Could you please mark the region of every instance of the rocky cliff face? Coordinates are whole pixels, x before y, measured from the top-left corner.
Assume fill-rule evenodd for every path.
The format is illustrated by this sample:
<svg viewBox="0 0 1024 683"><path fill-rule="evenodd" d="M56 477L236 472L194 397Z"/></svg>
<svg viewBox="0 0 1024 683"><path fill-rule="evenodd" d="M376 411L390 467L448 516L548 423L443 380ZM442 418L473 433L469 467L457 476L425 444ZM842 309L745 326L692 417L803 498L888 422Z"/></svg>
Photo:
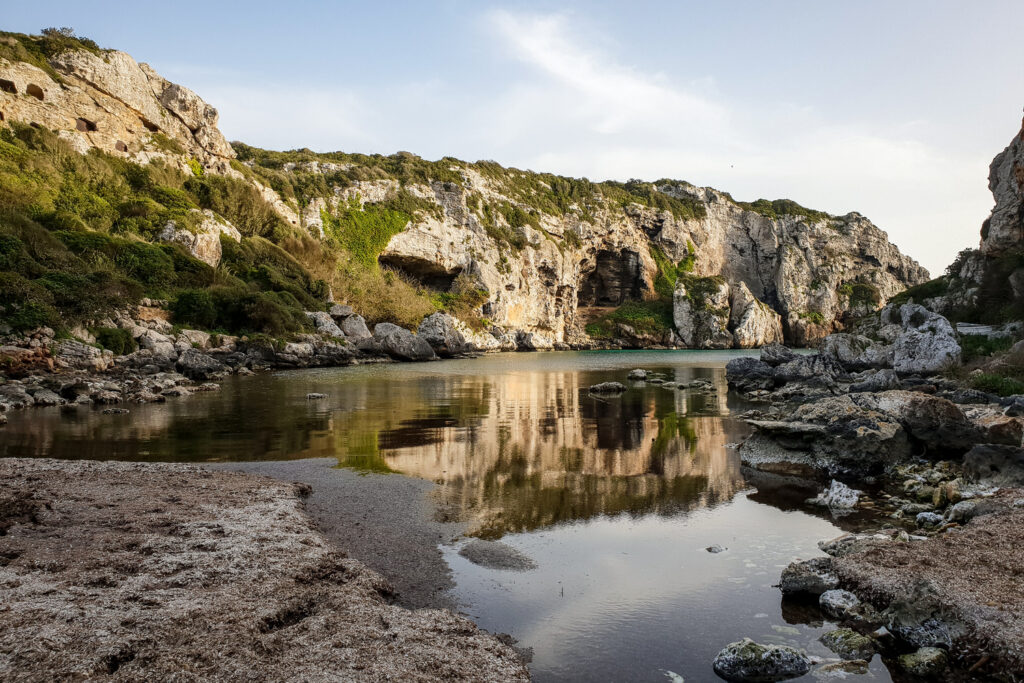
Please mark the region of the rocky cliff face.
<svg viewBox="0 0 1024 683"><path fill-rule="evenodd" d="M227 175L249 182L287 223L338 249L353 249L350 231L360 228L360 254L443 296L458 286L484 293L479 315L501 347L540 348L591 343L712 347L752 347L780 339L807 346L843 326L846 319L877 308L896 292L927 280L927 272L888 241L886 234L861 215L832 216L785 201L740 204L723 192L676 181L600 183L503 168L492 162L426 161L405 153L389 157L336 154L256 152L239 158L217 129L217 111L196 95L121 52L77 49L53 55L42 65L0 57L0 110L5 118L54 129L82 153L94 148L143 164L159 159L185 170ZM218 228L184 236L171 225L162 239L179 242L212 266L219 262ZM386 223L368 225L369 212Z"/></svg>
<svg viewBox="0 0 1024 683"><path fill-rule="evenodd" d="M646 340L658 344L703 347L750 347L784 338L795 344L810 345L841 326L846 318L874 310L894 294L928 279L927 272L888 241L886 234L856 212L840 217L810 211L809 215L767 214L743 207L723 192L676 182L655 184L652 191L683 200L695 208L695 217L677 216L636 201L620 205L597 193L592 204L573 208L560 215L537 208L534 195L524 198L509 188L525 174L504 168L505 176L483 175L471 165L453 160L449 170L460 175L462 180L404 185L404 189L437 208L416 215L404 230L392 237L380 255L380 262L443 289L461 274L469 274L489 295L482 314L501 328L534 333L552 343L588 343L587 322L627 302L657 299L656 280L668 266L689 263L689 280L720 276L724 285L720 302L701 302L683 311L676 296L674 328ZM379 180L334 187L332 196L308 202L302 219L312 234L323 235L323 212L330 214L357 198L361 205L383 201L402 189L397 180ZM513 205L527 214L533 224L515 225L491 207ZM706 304L719 311L721 333L703 330L709 318ZM495 237L495 232L515 233L519 247ZM637 332L619 327L611 335L628 339ZM741 300L738 307L729 291L736 291Z"/></svg>
<svg viewBox="0 0 1024 683"><path fill-rule="evenodd" d="M146 64L137 62L128 54L116 51L68 50L49 59L50 72L27 62L0 58L0 119L28 122L57 131L81 153L94 148L141 163L162 159L184 168L187 160L194 159L214 172L230 173L229 161L236 155L217 127L218 112L185 87L167 81ZM6 46L18 42L14 37L0 36Z"/></svg>

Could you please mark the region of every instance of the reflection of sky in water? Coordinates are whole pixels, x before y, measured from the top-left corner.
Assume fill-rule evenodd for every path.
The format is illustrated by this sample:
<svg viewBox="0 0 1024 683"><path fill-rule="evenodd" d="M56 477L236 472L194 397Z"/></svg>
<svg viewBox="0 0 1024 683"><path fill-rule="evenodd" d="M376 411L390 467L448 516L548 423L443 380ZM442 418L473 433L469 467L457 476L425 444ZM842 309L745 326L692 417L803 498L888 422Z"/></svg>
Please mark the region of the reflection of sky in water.
<svg viewBox="0 0 1024 683"><path fill-rule="evenodd" d="M336 457L340 465L381 472L396 471L438 482L436 497L445 514L467 520L473 533L518 547L538 563L538 569L522 574L477 568L448 548L444 549L457 578L459 598L486 629L510 632L535 651L534 672L543 680L665 680L661 669L678 672L691 682L711 679L710 658L726 643L748 636L769 642L787 642L829 656L814 640L823 629L788 625L783 618L776 583L782 567L794 558L817 555L816 541L841 533L831 522L797 511L789 512L748 499L736 454L725 445L740 440L748 429L730 413L744 407L727 393L723 365L738 352L667 351L499 354L468 360L300 371L226 380L222 391L156 405L132 406L130 415L104 415L96 408L42 409L13 414L0 440L0 455L112 459L207 461ZM633 367L642 367L672 381L708 380L717 392L634 383L622 397L592 397L586 388L601 381L621 381ZM327 393L327 400L306 401L307 392ZM713 555L703 549L718 543L729 550ZM877 676L887 681L885 670L876 661Z"/></svg>
<svg viewBox="0 0 1024 683"><path fill-rule="evenodd" d="M824 658L835 657L815 640L827 628L788 624L783 616L776 582L783 567L795 558L820 555L815 542L841 533L824 519L754 503L741 493L727 504L669 517L652 515L604 517L505 537L501 540L536 560L538 568L524 573L479 568L457 554L457 547L444 550L456 576L457 596L483 628L510 633L535 652L531 669L538 680L667 680L661 670L675 671L689 681L716 680L709 665L714 655L724 644L746 637L804 648ZM889 680L883 665L877 661L872 664L873 680ZM709 553L704 548L717 544L728 548L720 554Z"/></svg>

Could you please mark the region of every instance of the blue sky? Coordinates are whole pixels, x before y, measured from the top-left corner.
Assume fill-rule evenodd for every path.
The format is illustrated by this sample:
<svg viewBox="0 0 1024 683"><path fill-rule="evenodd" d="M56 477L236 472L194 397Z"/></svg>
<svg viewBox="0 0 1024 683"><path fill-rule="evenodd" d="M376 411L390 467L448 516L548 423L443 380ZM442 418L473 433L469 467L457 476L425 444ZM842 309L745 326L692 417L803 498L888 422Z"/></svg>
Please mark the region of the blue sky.
<svg viewBox="0 0 1024 683"><path fill-rule="evenodd" d="M16 2L5 7L3 29L34 33L44 26L71 26L105 46L121 49L194 90L219 109L224 135L263 147L391 153L402 149L430 158L493 159L507 165L601 179L674 177L728 191L740 199L785 197L838 214L856 210L873 219L904 250L938 275L961 248L977 245L979 226L993 204L987 188L987 165L1020 128L1024 93L1024 56L1017 27L1024 25L1024 3L1009 0L836 2L755 0L726 2L488 2L464 0L405 2L203 2L149 3L135 2Z"/></svg>

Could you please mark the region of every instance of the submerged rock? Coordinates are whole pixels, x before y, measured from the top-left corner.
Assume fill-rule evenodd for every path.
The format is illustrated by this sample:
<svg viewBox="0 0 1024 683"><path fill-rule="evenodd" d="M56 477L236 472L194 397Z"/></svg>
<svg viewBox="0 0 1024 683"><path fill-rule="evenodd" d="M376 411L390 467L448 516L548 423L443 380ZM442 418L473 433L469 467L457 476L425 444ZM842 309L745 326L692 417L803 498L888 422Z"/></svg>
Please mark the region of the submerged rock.
<svg viewBox="0 0 1024 683"><path fill-rule="evenodd" d="M713 661L714 672L720 677L728 681L755 683L768 683L802 676L810 671L810 660L804 652L788 646L759 644L748 638L740 641L729 644L716 655Z"/></svg>
<svg viewBox="0 0 1024 683"><path fill-rule="evenodd" d="M855 507L862 493L861 491L853 489L843 483L836 480L832 480L830 487L814 498L807 500L808 503L827 507L832 510L849 510Z"/></svg>
<svg viewBox="0 0 1024 683"><path fill-rule="evenodd" d="M605 382L589 386L589 392L596 394L618 394L627 391L627 387L621 383L612 381L613 382Z"/></svg>
<svg viewBox="0 0 1024 683"><path fill-rule="evenodd" d="M492 569L519 571L528 571L536 568L536 563L530 558L518 550L502 542L474 539L461 548L458 554L474 564Z"/></svg>
<svg viewBox="0 0 1024 683"><path fill-rule="evenodd" d="M824 634L819 640L827 647L842 658L848 660L870 660L876 650L875 642L869 637L848 628L841 628Z"/></svg>

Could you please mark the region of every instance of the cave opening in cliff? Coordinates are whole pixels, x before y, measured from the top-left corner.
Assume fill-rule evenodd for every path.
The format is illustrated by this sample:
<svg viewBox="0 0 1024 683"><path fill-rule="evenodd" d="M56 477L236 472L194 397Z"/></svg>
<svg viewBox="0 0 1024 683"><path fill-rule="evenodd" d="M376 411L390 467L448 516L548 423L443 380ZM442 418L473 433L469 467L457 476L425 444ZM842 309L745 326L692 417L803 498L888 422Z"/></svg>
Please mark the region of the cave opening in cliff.
<svg viewBox="0 0 1024 683"><path fill-rule="evenodd" d="M26 94L27 94L41 101L44 100L44 92L42 88L36 84L31 83L26 86Z"/></svg>
<svg viewBox="0 0 1024 683"><path fill-rule="evenodd" d="M158 126L150 121L142 117L141 121L143 125L148 131L153 132L157 132L160 130Z"/></svg>
<svg viewBox="0 0 1024 683"><path fill-rule="evenodd" d="M428 288L443 292L449 292L458 276L462 271L461 267L449 270L429 260L405 255L388 254L380 256L378 260L381 266L391 269Z"/></svg>
<svg viewBox="0 0 1024 683"><path fill-rule="evenodd" d="M603 250L596 254L594 269L585 274L578 291L578 307L603 307L618 306L629 300L641 300L645 291L642 264L638 253L630 250L615 251Z"/></svg>
<svg viewBox="0 0 1024 683"><path fill-rule="evenodd" d="M97 129L97 125L93 122L83 118L76 118L76 130L84 132L95 132Z"/></svg>
<svg viewBox="0 0 1024 683"><path fill-rule="evenodd" d="M17 94L17 88L14 82L9 80L4 79L0 79L0 91L6 92L12 94Z"/></svg>

